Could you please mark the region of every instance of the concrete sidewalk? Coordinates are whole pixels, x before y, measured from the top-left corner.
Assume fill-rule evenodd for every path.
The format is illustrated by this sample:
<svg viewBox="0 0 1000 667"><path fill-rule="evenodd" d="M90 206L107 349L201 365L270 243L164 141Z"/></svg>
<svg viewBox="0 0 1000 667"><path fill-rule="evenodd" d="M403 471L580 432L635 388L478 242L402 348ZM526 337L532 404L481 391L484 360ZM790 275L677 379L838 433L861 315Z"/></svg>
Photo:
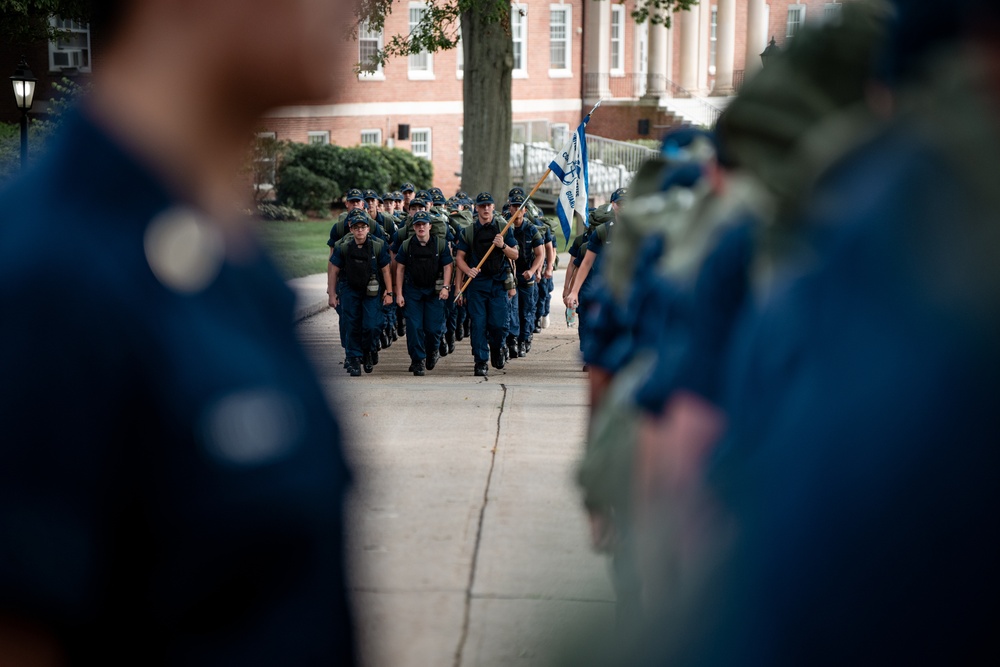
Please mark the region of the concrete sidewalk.
<svg viewBox="0 0 1000 667"><path fill-rule="evenodd" d="M357 482L350 502L347 553L352 600L356 609L361 660L368 667L552 665L550 654L572 633L585 625L611 629L614 623L614 598L606 573L606 559L590 551L587 524L573 476L586 428L586 380L581 370L576 331L567 327L560 299L563 272L559 271L550 327L536 335L532 352L485 379L475 377L468 339L423 378L407 373L409 359L403 338L384 351L373 373L352 379L343 372L336 313L326 308L300 322L297 329L313 357L348 435L348 452ZM295 282L303 311L320 295L325 305L325 282L312 277Z"/></svg>

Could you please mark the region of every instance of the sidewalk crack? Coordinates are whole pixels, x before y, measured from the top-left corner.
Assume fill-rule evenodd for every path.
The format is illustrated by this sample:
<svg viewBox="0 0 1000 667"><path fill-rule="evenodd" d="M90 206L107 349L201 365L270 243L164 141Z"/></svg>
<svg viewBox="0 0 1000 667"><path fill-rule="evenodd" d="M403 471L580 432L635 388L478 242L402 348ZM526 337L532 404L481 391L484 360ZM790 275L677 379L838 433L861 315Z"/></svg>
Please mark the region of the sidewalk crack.
<svg viewBox="0 0 1000 667"><path fill-rule="evenodd" d="M465 646L468 638L471 614L472 594L477 568L483 529L484 520L499 442L502 418L505 410L508 390L506 384L501 383L502 392L502 398L497 420L497 426L495 439L491 454L490 465L483 494L483 500L480 510L469 578L465 593L465 598L462 628L453 663L453 667L461 667Z"/></svg>

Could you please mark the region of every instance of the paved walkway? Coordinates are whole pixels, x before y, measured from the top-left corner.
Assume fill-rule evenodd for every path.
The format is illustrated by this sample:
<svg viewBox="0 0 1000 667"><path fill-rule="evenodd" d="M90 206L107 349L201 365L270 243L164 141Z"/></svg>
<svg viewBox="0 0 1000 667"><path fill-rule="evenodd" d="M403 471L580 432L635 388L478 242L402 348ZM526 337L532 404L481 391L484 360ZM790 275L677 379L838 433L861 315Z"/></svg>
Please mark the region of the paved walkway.
<svg viewBox="0 0 1000 667"><path fill-rule="evenodd" d="M566 327L562 305L553 299L552 325L537 336L531 353L500 371L491 368L489 379L472 377L473 361L467 339L422 379L407 372L409 362L403 338L383 353L373 374L352 379L343 372L335 312L311 304L317 294L325 305L325 276L295 280L300 312L317 311L298 325L302 338L312 351L328 391L351 436L349 452L358 481L349 512L348 560L363 663L369 667L535 665L549 664L548 654L567 632L587 620L611 627L613 602L604 559L589 550L586 523L572 477L585 429L585 380L579 359L576 330ZM557 272L557 294L561 293L561 272Z"/></svg>

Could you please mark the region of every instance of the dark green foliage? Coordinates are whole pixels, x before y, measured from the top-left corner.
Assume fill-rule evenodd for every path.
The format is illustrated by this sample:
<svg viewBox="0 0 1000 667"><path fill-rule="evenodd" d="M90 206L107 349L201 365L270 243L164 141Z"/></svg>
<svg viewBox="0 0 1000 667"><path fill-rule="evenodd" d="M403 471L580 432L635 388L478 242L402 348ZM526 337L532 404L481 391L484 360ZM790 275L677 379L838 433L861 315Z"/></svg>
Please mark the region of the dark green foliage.
<svg viewBox="0 0 1000 667"><path fill-rule="evenodd" d="M284 205L307 211L327 212L338 195L340 189L337 183L299 164L291 164L283 167L279 172L279 181L277 185L277 192L278 200Z"/></svg>
<svg viewBox="0 0 1000 667"><path fill-rule="evenodd" d="M301 221L305 220L305 216L298 210L289 206L285 206L269 203L259 203L257 207L258 214L261 219L268 221Z"/></svg>
<svg viewBox="0 0 1000 667"><path fill-rule="evenodd" d="M429 161L404 150L367 146L348 148L332 145L293 144L288 146L277 172L277 194L279 201L306 210L321 210L317 207L304 205L304 201L314 193L318 196L328 196L322 185L332 185L327 203L341 198L348 188L355 187L383 192L397 189L405 182L411 182L418 188L429 188L433 183L433 167Z"/></svg>

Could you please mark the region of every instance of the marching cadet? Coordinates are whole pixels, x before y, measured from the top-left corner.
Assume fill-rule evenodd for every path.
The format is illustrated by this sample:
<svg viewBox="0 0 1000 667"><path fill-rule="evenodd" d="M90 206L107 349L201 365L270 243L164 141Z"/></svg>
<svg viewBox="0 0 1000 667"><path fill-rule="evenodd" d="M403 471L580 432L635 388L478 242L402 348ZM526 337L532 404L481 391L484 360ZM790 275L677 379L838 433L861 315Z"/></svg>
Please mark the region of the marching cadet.
<svg viewBox="0 0 1000 667"><path fill-rule="evenodd" d="M518 256L515 262L515 267L517 290L511 302L510 322L507 344L511 358L524 357L530 349L534 330L535 302L537 298L537 288L536 281L544 260L544 241L542 235L533 224L525 219L526 209L521 207L524 202L524 196L516 193L508 197L508 204L511 214L512 230L518 249Z"/></svg>
<svg viewBox="0 0 1000 667"><path fill-rule="evenodd" d="M537 289L534 333L540 333L541 329L548 327L550 307L551 292L554 287L553 274L557 259L557 252L555 246L555 225L542 215L541 211L531 199L527 199L525 206L529 220L542 235L544 252L544 262L536 280ZM509 191L508 198L518 195L524 198L524 190L520 187L514 187Z"/></svg>
<svg viewBox="0 0 1000 667"><path fill-rule="evenodd" d="M396 229L393 217L383 211L383 200L376 191L369 189L364 192L367 213L375 222L377 227L382 232L378 237L384 240L392 239ZM377 339L376 350L387 348L398 338L396 323L396 307L394 302L383 308L383 322ZM390 246L390 258L393 250Z"/></svg>
<svg viewBox="0 0 1000 667"><path fill-rule="evenodd" d="M400 192L402 196L402 210L405 212L409 210L409 203L414 197L415 189L413 183L405 183L400 187Z"/></svg>
<svg viewBox="0 0 1000 667"><path fill-rule="evenodd" d="M383 227L367 214L365 196L364 192L357 188L350 188L345 195L346 212L342 213L331 228L329 239L327 244L332 250L336 243L350 234L349 224L346 219L350 212L356 209L361 210L369 220L370 234L375 238L386 240L390 238L386 234Z"/></svg>
<svg viewBox="0 0 1000 667"><path fill-rule="evenodd" d="M424 376L425 370L433 370L439 358L439 340L444 319L445 304L451 292L451 277L453 260L446 239L431 235L431 219L427 212L417 212L411 221L415 234L402 242L396 256L396 304L402 309L410 334L407 338L407 347L411 360L410 371L416 376Z"/></svg>
<svg viewBox="0 0 1000 667"><path fill-rule="evenodd" d="M588 215L589 228L575 238L569 249L569 253L572 259L568 267L563 290L563 300L567 308L567 324L572 327L575 322L578 326L579 346L583 351L586 337L586 328L579 315L578 300L577 296L575 305L570 305L569 297L575 286L580 293L581 289L581 282L589 276L579 278L577 274L584 258L591 235L607 223L613 221L615 212L611 203L592 209ZM583 370L588 371L585 364Z"/></svg>
<svg viewBox="0 0 1000 667"><path fill-rule="evenodd" d="M476 222L465 229L457 244L456 262L461 273L469 277L466 302L471 320L471 334L476 376L486 377L488 372L487 359L498 369L504 368L504 345L507 327L509 303L505 283L510 274L508 260L515 260L518 256L517 245L511 230L501 235L502 228L495 213L494 199L489 192L480 192L475 199ZM485 258L481 269L476 266ZM495 249L486 256L492 245Z"/></svg>
<svg viewBox="0 0 1000 667"><path fill-rule="evenodd" d="M362 364L366 373L371 373L378 360L376 339L383 320L382 307L393 302L394 292L385 290L393 284L389 268L390 260L387 242L370 236L369 219L363 211L355 210L349 213L347 219L352 234L334 247L330 259L331 267L328 274L329 304L335 308L340 307L342 327L347 355L347 369L352 377L360 376Z"/></svg>

